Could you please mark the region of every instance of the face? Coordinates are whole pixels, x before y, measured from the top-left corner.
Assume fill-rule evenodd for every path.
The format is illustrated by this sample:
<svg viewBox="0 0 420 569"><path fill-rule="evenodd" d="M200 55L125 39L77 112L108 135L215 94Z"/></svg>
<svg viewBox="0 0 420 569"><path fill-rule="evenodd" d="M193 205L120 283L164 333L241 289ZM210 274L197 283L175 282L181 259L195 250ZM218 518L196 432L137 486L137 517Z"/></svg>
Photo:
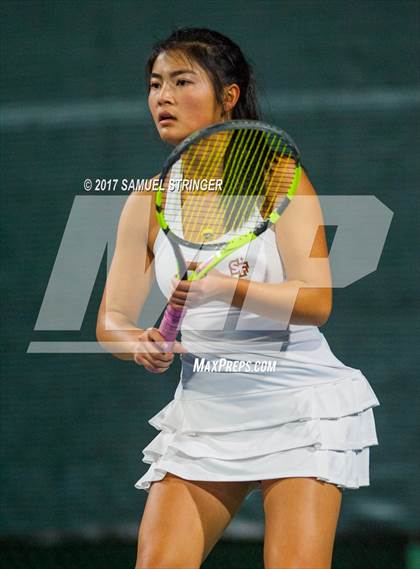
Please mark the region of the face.
<svg viewBox="0 0 420 569"><path fill-rule="evenodd" d="M150 110L160 136L167 143L176 145L193 132L209 125L223 121L222 107L217 103L213 87L206 71L194 62L189 61L180 53L167 53L163 52L155 59L150 79L150 88L148 100Z"/></svg>

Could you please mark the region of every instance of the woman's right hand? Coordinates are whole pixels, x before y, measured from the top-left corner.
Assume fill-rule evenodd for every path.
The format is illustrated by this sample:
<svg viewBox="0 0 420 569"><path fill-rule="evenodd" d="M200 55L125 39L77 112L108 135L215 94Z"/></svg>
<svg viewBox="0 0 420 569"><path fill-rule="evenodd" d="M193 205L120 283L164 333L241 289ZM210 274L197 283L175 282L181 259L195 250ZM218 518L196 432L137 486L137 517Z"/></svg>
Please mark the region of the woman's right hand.
<svg viewBox="0 0 420 569"><path fill-rule="evenodd" d="M178 341L167 343L157 328L150 328L145 330L139 335L137 344L135 346L133 359L135 363L142 366L151 373L165 373L172 363L175 352L187 353L186 351ZM171 351L163 351L164 348L172 344Z"/></svg>

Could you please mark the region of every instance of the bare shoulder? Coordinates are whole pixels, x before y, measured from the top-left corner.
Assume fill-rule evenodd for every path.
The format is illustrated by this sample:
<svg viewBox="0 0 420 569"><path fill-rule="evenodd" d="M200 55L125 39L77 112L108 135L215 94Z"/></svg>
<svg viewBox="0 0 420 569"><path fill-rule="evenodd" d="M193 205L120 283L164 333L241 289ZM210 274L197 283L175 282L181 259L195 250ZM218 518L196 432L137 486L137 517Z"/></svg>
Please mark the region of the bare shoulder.
<svg viewBox="0 0 420 569"><path fill-rule="evenodd" d="M292 224L303 224L308 223L312 220L314 222L319 220L321 215L319 199L315 190L304 169L302 169L300 180L294 197L276 225L276 233L282 232Z"/></svg>
<svg viewBox="0 0 420 569"><path fill-rule="evenodd" d="M134 239L146 242L150 251L152 251L159 227L156 219L154 201L155 203L155 191L146 188L153 188L153 182L159 179L158 175L149 180L145 181L144 188L137 191L133 191L129 196L125 204L120 220L120 228L125 234Z"/></svg>
<svg viewBox="0 0 420 569"><path fill-rule="evenodd" d="M298 186L296 193L296 195L308 195L315 196L316 194L315 190L304 169L302 168L301 176L299 185Z"/></svg>

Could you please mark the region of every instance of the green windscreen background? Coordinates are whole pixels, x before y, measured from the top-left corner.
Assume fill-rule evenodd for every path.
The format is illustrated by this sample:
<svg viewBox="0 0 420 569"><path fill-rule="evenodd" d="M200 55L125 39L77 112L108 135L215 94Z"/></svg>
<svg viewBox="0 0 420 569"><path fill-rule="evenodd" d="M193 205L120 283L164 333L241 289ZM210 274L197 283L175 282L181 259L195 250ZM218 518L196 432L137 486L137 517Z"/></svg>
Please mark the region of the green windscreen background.
<svg viewBox="0 0 420 569"><path fill-rule="evenodd" d="M146 178L157 173L169 149L159 140L147 112L143 70L151 45L179 25L205 26L221 31L237 41L254 64L264 118L289 132L298 143L312 181L320 195L374 195L395 214L377 270L347 287L335 290L334 312L322 330L339 360L364 372L382 404L374 411L380 445L371 449L371 487L345 493L339 532L415 534L419 532L419 418L420 414L418 293L420 276L418 263L419 147L419 3L414 1L327 1L193 2L149 2L1 2L1 40L2 338L1 369L1 536L135 534L147 495L133 487L149 466L141 462L143 448L158 434L146 421L171 400L179 378L179 363L163 376L148 375L138 367L105 354L27 353L31 342L94 342L97 310L106 275L106 242L80 330L35 330L38 315L75 197L87 195L83 188L84 178ZM227 532L246 537L263 531L261 495L254 495L242 508ZM70 269L65 277L71 289L77 277ZM108 197L91 193L98 203Z"/></svg>

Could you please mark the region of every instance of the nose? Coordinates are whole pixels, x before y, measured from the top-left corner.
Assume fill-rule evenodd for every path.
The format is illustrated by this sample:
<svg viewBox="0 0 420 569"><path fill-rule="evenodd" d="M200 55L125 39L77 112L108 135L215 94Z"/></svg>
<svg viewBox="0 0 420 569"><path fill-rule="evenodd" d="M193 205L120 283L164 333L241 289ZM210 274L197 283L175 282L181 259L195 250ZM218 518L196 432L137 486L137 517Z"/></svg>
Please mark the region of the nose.
<svg viewBox="0 0 420 569"><path fill-rule="evenodd" d="M172 103L173 101L173 92L171 87L168 83L164 83L159 91L158 100L158 104L161 105L167 103Z"/></svg>

